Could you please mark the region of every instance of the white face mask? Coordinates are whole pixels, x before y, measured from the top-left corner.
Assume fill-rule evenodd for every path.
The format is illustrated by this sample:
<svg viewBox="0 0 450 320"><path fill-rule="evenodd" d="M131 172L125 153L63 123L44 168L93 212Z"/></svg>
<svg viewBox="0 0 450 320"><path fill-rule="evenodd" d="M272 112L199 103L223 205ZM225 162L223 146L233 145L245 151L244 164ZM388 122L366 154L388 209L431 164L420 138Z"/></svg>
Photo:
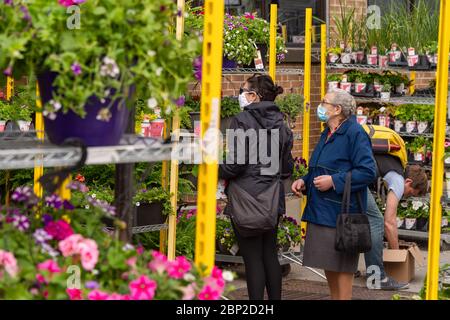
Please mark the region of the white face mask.
<svg viewBox="0 0 450 320"><path fill-rule="evenodd" d="M243 108L251 104L253 102L249 102L246 97L245 94L245 92L243 92L243 93L239 95L239 104L242 110Z"/></svg>

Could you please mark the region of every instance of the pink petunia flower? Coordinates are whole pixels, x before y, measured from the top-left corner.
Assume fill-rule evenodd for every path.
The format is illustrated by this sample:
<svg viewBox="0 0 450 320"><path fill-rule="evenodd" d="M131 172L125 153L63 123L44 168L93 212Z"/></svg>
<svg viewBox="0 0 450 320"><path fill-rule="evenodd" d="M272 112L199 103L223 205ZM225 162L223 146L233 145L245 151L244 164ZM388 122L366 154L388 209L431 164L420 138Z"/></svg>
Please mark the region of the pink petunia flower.
<svg viewBox="0 0 450 320"><path fill-rule="evenodd" d="M3 266L5 271L12 277L14 277L18 274L19 270L18 266L17 265L17 261L13 254L11 252L5 251L0 249L0 267L2 267Z"/></svg>
<svg viewBox="0 0 450 320"><path fill-rule="evenodd" d="M67 289L66 292L68 295L70 300L83 300L82 293L83 292L79 289Z"/></svg>
<svg viewBox="0 0 450 320"><path fill-rule="evenodd" d="M92 290L88 295L88 299L91 300L108 300L109 296L106 292L103 292L99 290Z"/></svg>
<svg viewBox="0 0 450 320"><path fill-rule="evenodd" d="M36 279L39 284L45 284L46 282L45 277L41 274L36 274Z"/></svg>
<svg viewBox="0 0 450 320"><path fill-rule="evenodd" d="M80 234L75 234L70 236L62 241L60 241L58 245L59 249L65 258L66 257L71 256L78 253L79 251L78 247L80 242L84 239L83 238Z"/></svg>
<svg viewBox="0 0 450 320"><path fill-rule="evenodd" d="M117 293L113 293L111 294L110 294L107 300L123 300L123 296L121 294Z"/></svg>
<svg viewBox="0 0 450 320"><path fill-rule="evenodd" d="M156 282L150 279L146 276L142 274L139 278L131 282L130 281L129 287L131 294L131 298L134 300L152 300L154 297L157 286Z"/></svg>
<svg viewBox="0 0 450 320"><path fill-rule="evenodd" d="M198 295L199 300L217 300L220 298L220 294L218 290L215 289L210 286L206 285Z"/></svg>
<svg viewBox="0 0 450 320"><path fill-rule="evenodd" d="M131 267L133 270L136 267L137 257L132 257L126 260L127 265Z"/></svg>
<svg viewBox="0 0 450 320"><path fill-rule="evenodd" d="M63 6L65 7L69 7L70 6L84 3L87 0L58 0L58 3Z"/></svg>
<svg viewBox="0 0 450 320"><path fill-rule="evenodd" d="M216 266L214 266L211 273L211 276L216 279L223 279L223 277L222 270L220 269Z"/></svg>
<svg viewBox="0 0 450 320"><path fill-rule="evenodd" d="M51 259L49 259L39 264L38 265L38 270L43 271L47 271L51 273L60 273L61 271L60 267L58 266L57 262Z"/></svg>
<svg viewBox="0 0 450 320"><path fill-rule="evenodd" d="M59 221L51 221L45 226L44 230L51 236L55 239L59 241L66 239L74 233L70 225L66 221L62 220L57 220Z"/></svg>
<svg viewBox="0 0 450 320"><path fill-rule="evenodd" d="M79 252L78 252L81 256L81 261L82 265L85 270L90 271L94 269L98 261L99 253L98 249L97 244L94 240L88 239L84 239L79 243L78 248Z"/></svg>
<svg viewBox="0 0 450 320"><path fill-rule="evenodd" d="M181 289L181 290L183 294L182 300L192 300L194 299L196 295L195 288L196 288L195 284L191 284L187 286Z"/></svg>
<svg viewBox="0 0 450 320"><path fill-rule="evenodd" d="M157 251L152 251L152 255L153 259L152 260L148 265L149 269L160 274L162 273L168 268L169 264L167 257L163 254Z"/></svg>
<svg viewBox="0 0 450 320"><path fill-rule="evenodd" d="M183 278L184 274L185 274L191 270L191 264L185 257L181 256L176 258L176 260L169 262L168 269L168 273L169 277L176 279L180 279Z"/></svg>

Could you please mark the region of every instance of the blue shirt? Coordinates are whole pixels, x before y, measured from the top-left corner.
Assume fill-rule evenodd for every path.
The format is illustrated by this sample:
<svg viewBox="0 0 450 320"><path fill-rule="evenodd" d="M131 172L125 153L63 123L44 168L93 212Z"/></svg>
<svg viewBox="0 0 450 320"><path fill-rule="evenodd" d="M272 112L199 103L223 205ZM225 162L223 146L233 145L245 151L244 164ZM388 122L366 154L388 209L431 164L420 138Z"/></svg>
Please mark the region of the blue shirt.
<svg viewBox="0 0 450 320"><path fill-rule="evenodd" d="M376 165L374 160L370 138L360 125L356 121L356 117L351 117L341 125L327 141L327 136L329 132L329 128L325 129L310 159L308 174L302 178L305 182L307 197L307 204L301 220L330 227L336 227L337 215L341 213L342 199L345 184L346 172L352 171L352 194L350 204L350 212L361 213L366 212L367 206L367 186L375 180L376 176ZM319 191L313 184L313 179L322 175L330 175L333 181L334 187L336 187L324 192ZM362 201L362 209L357 200L357 193L360 193Z"/></svg>

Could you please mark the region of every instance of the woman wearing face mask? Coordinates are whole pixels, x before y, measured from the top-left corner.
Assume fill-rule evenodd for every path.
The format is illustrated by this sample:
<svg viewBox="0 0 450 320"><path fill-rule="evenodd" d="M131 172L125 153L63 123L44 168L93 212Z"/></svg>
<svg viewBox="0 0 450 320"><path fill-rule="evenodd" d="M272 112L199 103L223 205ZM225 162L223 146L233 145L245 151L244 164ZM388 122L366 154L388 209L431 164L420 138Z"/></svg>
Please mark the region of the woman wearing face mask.
<svg viewBox="0 0 450 320"><path fill-rule="evenodd" d="M352 176L352 194L360 191L364 213L367 205L367 186L376 178L376 171L369 137L351 114L356 105L353 97L344 90L338 89L325 95L317 110L317 118L327 125L310 159L308 174L293 183L292 190L298 195L302 192L307 195L307 204L301 220L308 222L306 236L303 260L305 266L322 269L325 271L332 299L351 299L352 293L353 275L357 270L359 254L352 254L336 251L335 246L336 224L337 216L341 211L341 205L345 182L346 173L351 170ZM357 197L351 196L350 210L358 208Z"/></svg>
<svg viewBox="0 0 450 320"><path fill-rule="evenodd" d="M239 101L243 111L232 119L229 129L238 130L247 134L247 138L234 140L227 138L227 146L233 143L235 152L229 152L226 163L219 166L219 178L227 180L229 185L235 183L252 197L256 197L266 191L276 183L280 183L276 175L280 174L282 179L288 178L292 174L293 162L291 152L293 144L293 136L291 131L285 124L283 115L274 103L275 97L283 92L282 88L274 84L270 76L264 75L254 75L247 80L241 89ZM262 300L264 296L264 289L267 289L268 298L272 300L281 299L281 268L278 260L277 239L277 227L252 236L241 234L233 223L234 229L239 247L239 253L243 256L245 267L248 293L251 300ZM281 185L279 194L271 196L267 199L279 198L278 215L285 214L285 199L284 190ZM259 157L272 155L271 146L278 147L278 159L270 158L270 164ZM250 131L258 133L266 128L267 140L260 134L256 134L258 140L251 142ZM237 154L239 150L238 143L242 143L241 150L245 150L244 161L239 162L238 158L243 159L242 155ZM275 172L269 174L263 171L269 167L275 168L272 161L276 161ZM225 208L225 214L232 216L230 205ZM261 150L268 150L264 154L260 156ZM232 131L237 135L239 131ZM276 139L276 144L271 140ZM251 215L251 211L245 213ZM281 171L279 166L281 160Z"/></svg>

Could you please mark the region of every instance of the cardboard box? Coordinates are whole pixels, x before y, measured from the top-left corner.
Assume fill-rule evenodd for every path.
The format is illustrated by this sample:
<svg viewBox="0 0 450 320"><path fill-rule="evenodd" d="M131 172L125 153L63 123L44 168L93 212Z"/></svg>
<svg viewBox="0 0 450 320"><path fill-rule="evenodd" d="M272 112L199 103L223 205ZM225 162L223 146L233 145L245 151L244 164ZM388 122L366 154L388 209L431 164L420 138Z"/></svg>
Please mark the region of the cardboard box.
<svg viewBox="0 0 450 320"><path fill-rule="evenodd" d="M424 262L424 258L418 246L414 243L405 242L401 242L399 245L400 249L396 250L390 249L383 249L383 258L385 270L387 275L391 277L397 281L407 283L414 279L415 275L415 266L416 262L419 266L423 266Z"/></svg>

